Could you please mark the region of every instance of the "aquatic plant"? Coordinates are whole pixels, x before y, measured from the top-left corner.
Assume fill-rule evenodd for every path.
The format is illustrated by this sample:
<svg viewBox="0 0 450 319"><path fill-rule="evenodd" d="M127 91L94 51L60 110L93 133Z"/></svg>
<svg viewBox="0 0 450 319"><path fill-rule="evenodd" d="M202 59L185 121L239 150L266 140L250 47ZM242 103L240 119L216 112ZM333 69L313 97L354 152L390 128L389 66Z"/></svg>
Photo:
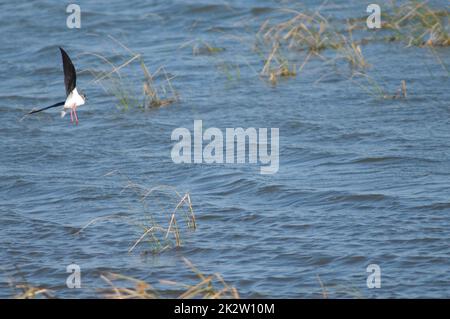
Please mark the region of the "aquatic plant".
<svg viewBox="0 0 450 319"><path fill-rule="evenodd" d="M269 77L270 81L274 84L279 77L292 77L302 70L311 57L316 57L327 63L331 61L345 60L352 69L363 69L369 66L364 57L362 51L360 44L353 40L352 30L352 26L348 24L347 37L343 32L339 33L335 28L331 26L329 21L317 11L309 14L291 10L282 10L290 15L294 15L277 24L271 25L269 20L264 21L257 34L257 52L264 57L264 52L267 52L261 75ZM325 57L321 52L327 50L331 50L336 52L336 57L332 59ZM297 61L301 66L296 70L296 63L292 61ZM299 52L304 52L303 57L299 56ZM266 50L268 46L271 50Z"/></svg>
<svg viewBox="0 0 450 319"><path fill-rule="evenodd" d="M164 67L159 67L154 74L151 74L143 61L139 61L145 77L143 86L144 100L144 108L151 107L161 107L169 105L179 100L179 96L170 82L174 78L169 76ZM154 79L161 73L164 79L160 85L155 85Z"/></svg>
<svg viewBox="0 0 450 319"><path fill-rule="evenodd" d="M391 10L383 16L383 27L394 31L393 35L386 37L390 41L401 40L407 42L409 46L418 46L445 47L450 45L450 38L448 25L449 11L444 9L438 10L431 7L426 2L421 2L411 0L397 6L394 1L391 6Z"/></svg>
<svg viewBox="0 0 450 319"><path fill-rule="evenodd" d="M295 77L297 73L296 69L296 65L291 63L281 52L279 43L274 43L272 50L266 60L263 68L260 73L262 77L267 77L272 84L276 84L279 77Z"/></svg>
<svg viewBox="0 0 450 319"><path fill-rule="evenodd" d="M142 216L133 217L129 217L118 214L104 216L95 218L90 221L77 232L78 235L89 227L103 221L117 221L125 225L130 225L140 230L140 236L136 238L127 251L131 253L139 244L148 243L143 253L150 252L154 254L159 253L174 247L181 247L183 234L190 232L195 231L197 227L196 220L191 200L189 193L181 194L173 187L162 185L150 188L141 185L133 182L127 177L119 172L116 171L106 174L109 175L117 174L126 178L127 182L121 192L129 190L138 196L139 201L142 205L144 211ZM164 202L164 206L160 206L160 202ZM180 220L185 222L180 224Z"/></svg>
<svg viewBox="0 0 450 319"><path fill-rule="evenodd" d="M318 54L323 50L332 46L332 33L330 30L328 20L325 18L317 11L311 14L308 14L291 10L283 10L291 14L294 13L294 17L289 18L282 22L271 26L268 20L262 24L258 34L262 34L263 40L267 43L272 43L276 42L283 43L290 49L305 50L314 54Z"/></svg>
<svg viewBox="0 0 450 319"><path fill-rule="evenodd" d="M366 298L360 288L356 287L350 283L334 284L330 285L330 284L325 285L319 275L316 275L321 288L321 295L323 299L334 298L358 299Z"/></svg>
<svg viewBox="0 0 450 319"><path fill-rule="evenodd" d="M110 69L99 72L90 71L94 78L93 82L101 86L103 90L117 99L119 109L126 111L130 109L138 109L145 110L150 108L167 106L175 102L179 101L179 95L172 85L173 76L170 77L166 71L164 66L160 66L152 75L141 54L134 52L112 36L108 36L115 42L125 51L126 55L123 62L118 66L101 54L88 52L83 54L95 56L103 61ZM142 91L142 95L137 93L135 83L120 71L126 67L132 66L137 62L144 76L141 75Z"/></svg>
<svg viewBox="0 0 450 319"><path fill-rule="evenodd" d="M193 284L189 284L166 280L159 280L159 284L169 287L165 291L170 291L172 295L167 296L160 290L158 290L148 283L144 281L131 277L113 273L108 273L101 276L104 281L111 286L105 289L100 290L101 294L106 298L115 299L140 299L173 298L173 294L178 294L175 298L184 299L196 299L200 298L207 299L214 299L239 298L239 294L236 288L228 285L220 274L203 274L187 259L183 258L184 263L197 275L199 281Z"/></svg>
<svg viewBox="0 0 450 319"><path fill-rule="evenodd" d="M45 288L33 285L29 283L22 272L16 264L15 266L16 273L15 276L9 279L9 284L10 288L14 291L14 297L12 298L19 299L25 299L46 298L54 298L53 293L50 289ZM20 282L18 282L13 278L18 277L16 276L20 277Z"/></svg>
<svg viewBox="0 0 450 319"><path fill-rule="evenodd" d="M33 299L42 297L45 298L49 299L54 298L52 292L48 289L39 287L35 287L31 285L27 284L18 284L13 287L13 288L20 291L13 297L16 299Z"/></svg>
<svg viewBox="0 0 450 319"><path fill-rule="evenodd" d="M201 39L195 39L186 42L181 45L180 44L180 48L191 47L192 51L193 56L204 55L212 55L225 51L225 48L213 45L205 40Z"/></svg>
<svg viewBox="0 0 450 319"><path fill-rule="evenodd" d="M406 81L402 80L399 87L395 93L391 93L385 88L387 84L380 84L379 81L368 75L360 72L355 72L350 79L351 82L355 84L361 88L370 95L376 99L392 100L397 99L407 99L407 90Z"/></svg>
<svg viewBox="0 0 450 319"><path fill-rule="evenodd" d="M352 30L352 26L348 23L348 36L341 34L336 33L333 48L336 50L337 54L336 60L342 59L346 61L352 70L364 70L370 66L366 60L363 54L360 44L356 42L353 38Z"/></svg>
<svg viewBox="0 0 450 319"><path fill-rule="evenodd" d="M239 80L241 77L241 69L238 63L229 62L221 60L217 63L217 67L221 73L222 72L224 74L228 81Z"/></svg>
<svg viewBox="0 0 450 319"><path fill-rule="evenodd" d="M162 299L166 298L195 299L201 298L206 299L236 299L240 298L238 291L235 287L228 285L220 273L205 274L200 271L187 258L181 257L184 263L197 277L196 281L189 283L164 279L157 279L158 288L145 281L121 274L108 272L100 274L100 277L109 287L96 289L98 297L112 299ZM22 284L10 284L15 293L13 297L16 299L30 299L43 298L52 299L57 298L57 290L51 290L30 285L26 281Z"/></svg>
<svg viewBox="0 0 450 319"><path fill-rule="evenodd" d="M320 59L326 67L332 66L331 72L340 75L354 83L376 99L407 99L406 83L403 79L399 88L395 93L366 73L370 66L363 53L363 46L375 40L379 34L385 37L387 33L391 32L391 40L401 40L406 42L408 46L414 45L428 48L445 71L450 74L448 69L443 60L435 49L441 47L449 45L448 10L431 8L428 4L410 0L398 6L393 2L391 9L387 13L383 13L384 33L374 33L372 37L364 38L359 33L355 40L353 34L354 30L367 29L365 18L345 19L345 27L342 27L344 21L339 19L331 20L323 16L318 10L311 13L295 11L286 9L282 11L290 16L278 22L273 24L270 19L265 20L256 35L255 51L262 57L263 65L260 74L275 85L281 77L295 77L312 57ZM295 65L301 65L298 69Z"/></svg>
<svg viewBox="0 0 450 319"><path fill-rule="evenodd" d="M330 45L330 40L328 36L328 21L317 12L309 15L297 11L289 10L282 10L294 16L288 18L282 22L271 25L270 20L266 20L261 26L257 34L257 43L254 48L263 58L264 64L260 73L262 77L267 77L272 84L276 84L279 78L286 77L295 77L303 68L312 56L317 56L321 57L320 52ZM306 52L300 67L297 70L297 65L296 60L300 64L301 59L288 54L286 51L302 51Z"/></svg>

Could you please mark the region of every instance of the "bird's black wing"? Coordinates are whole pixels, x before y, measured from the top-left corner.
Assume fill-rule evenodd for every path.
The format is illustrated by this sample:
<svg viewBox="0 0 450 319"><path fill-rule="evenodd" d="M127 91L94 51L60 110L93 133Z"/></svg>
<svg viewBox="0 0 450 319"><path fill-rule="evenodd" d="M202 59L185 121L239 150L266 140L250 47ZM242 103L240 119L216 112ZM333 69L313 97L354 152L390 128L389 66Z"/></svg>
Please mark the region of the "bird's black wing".
<svg viewBox="0 0 450 319"><path fill-rule="evenodd" d="M50 108L55 108L53 107L61 106L65 104L65 101L61 101L63 102L59 102L47 107L36 110L33 110L28 113L28 114L32 114L46 110Z"/></svg>
<svg viewBox="0 0 450 319"><path fill-rule="evenodd" d="M73 90L76 86L76 73L75 68L71 60L66 52L60 47L60 49L62 57L64 73L64 80L66 92L66 96L68 96Z"/></svg>

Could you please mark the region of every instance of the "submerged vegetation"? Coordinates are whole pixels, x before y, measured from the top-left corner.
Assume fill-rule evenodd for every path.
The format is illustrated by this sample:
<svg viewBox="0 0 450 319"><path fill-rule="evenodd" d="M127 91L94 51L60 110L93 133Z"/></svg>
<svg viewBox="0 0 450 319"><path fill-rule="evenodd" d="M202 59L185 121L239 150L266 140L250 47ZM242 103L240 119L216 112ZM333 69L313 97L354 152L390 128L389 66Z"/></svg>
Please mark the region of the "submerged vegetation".
<svg viewBox="0 0 450 319"><path fill-rule="evenodd" d="M425 2L410 0L399 5L393 0L390 6L383 7L382 16L382 29L367 32L366 17L338 19L323 15L320 11L323 5L311 13L306 10L281 9L275 17L265 19L257 31L253 51L261 58L262 64L258 72L260 77L275 85L282 79L294 78L300 75L308 63L315 59L321 61L326 68L324 73L334 72L360 87L374 97L385 99L400 96L387 93L380 82L384 81L368 74L373 66L365 57L365 47L370 43L380 41L404 43L408 47L415 46L428 48L445 71L449 74L448 68L437 52L435 48L449 47L450 41L448 20L450 11L443 9L435 9ZM147 66L142 56L114 38L109 36L126 53L122 62L117 66L105 57L98 54L90 53L100 59L109 67L105 71L93 73L95 77L94 82L100 85L107 92L116 97L118 107L122 110L137 109L144 110L168 105L180 101L179 95L172 84L173 76L169 74L163 66L159 67L152 73ZM191 48L193 56L218 56L227 49L223 46L217 45L218 41L205 39L197 37L180 45L179 48ZM240 64L235 61L227 61L220 58L215 67L230 80L240 80L242 73ZM120 71L125 67L130 68L138 66L142 90L137 93L135 80L130 80ZM248 45L248 40L239 39L241 45ZM232 35L235 39L240 37Z"/></svg>
<svg viewBox="0 0 450 319"><path fill-rule="evenodd" d="M261 73L268 76L273 84L277 77L290 76L296 76L304 67L309 60L315 57L325 62L333 61L335 63L341 60L346 61L351 68L356 70L366 68L369 66L364 57L362 51L360 44L353 40L352 29L349 24L347 31L348 35L337 32L335 27L331 25L329 21L317 11L310 14L291 10L285 10L286 14L294 17L289 17L284 21L271 25L269 19L264 22L257 34L257 48L261 51L265 51L269 52L265 61L263 69ZM323 53L327 50L332 50L337 55L333 58L326 57ZM297 71L295 62L290 62L288 56L294 61L301 61L300 66ZM278 67L276 71L272 71L271 66L273 61L277 63ZM280 52L287 52L281 56Z"/></svg>
<svg viewBox="0 0 450 319"><path fill-rule="evenodd" d="M450 45L450 39L448 26L449 10L438 10L432 9L426 2L408 1L398 6L393 3L390 11L383 16L384 22L383 27L391 30L395 33L386 39L390 41L401 40L412 46L446 47Z"/></svg>
<svg viewBox="0 0 450 319"><path fill-rule="evenodd" d="M385 99L406 98L406 85L403 79L401 89L394 95L387 93L374 77L367 75L368 70L371 66L363 54L363 47L373 41L377 41L380 33L383 40L394 41L402 41L408 46L428 47L441 65L448 72L447 67L435 51L435 47L446 47L450 45L448 25L448 10L434 10L425 3L421 3L414 1L408 1L398 7L393 1L391 8L382 16L383 26L383 32L372 32L372 37L363 37L362 33L358 32L356 38L353 33L359 30L367 30L366 18L348 19L344 21L329 18L324 16L318 11L312 12L289 10L280 10L286 18L274 23L269 19L263 22L256 36L255 51L262 57L263 63L261 75L267 78L272 84L276 84L280 78L297 76L312 58L317 58L326 66L332 66L333 71L361 87L373 97ZM346 64L348 69L342 69Z"/></svg>
<svg viewBox="0 0 450 319"><path fill-rule="evenodd" d="M328 21L317 12L310 14L289 10L283 10L289 15L295 15L279 23L272 25L270 23L270 19L265 21L258 32L258 35L262 35L262 40L266 43L272 43L276 42L281 43L288 49L304 51L317 55L322 51L332 46L332 33Z"/></svg>
<svg viewBox="0 0 450 319"><path fill-rule="evenodd" d="M128 191L138 196L138 200L142 205L144 212L142 218L132 218L117 214L96 218L92 220L79 230L76 234L84 233L90 227L102 221L118 221L120 225L136 227L142 231L140 237L135 239L128 250L130 254L140 245L147 244L144 248L144 253L159 254L168 249L182 247L182 238L187 232L197 230L196 221L189 193L181 194L172 187L166 186L160 186L148 188L131 181L128 177L116 170L107 174L107 176L118 175L126 179L126 185L122 188L122 193ZM207 299L239 298L238 290L234 287L227 284L220 273L205 274L200 271L187 259L182 257L184 264L196 275L196 279L188 283L170 280L158 279L153 286L145 281L121 274L108 272L102 273L99 277L109 286L96 289L99 297L115 299L148 299L163 298L196 299L200 298ZM11 280L10 285L14 292L14 298L21 299L50 298L58 298L57 292L62 287L52 288L46 288L29 284L18 268L15 268L21 280L17 282Z"/></svg>
<svg viewBox="0 0 450 319"><path fill-rule="evenodd" d="M215 46L205 40L201 39L195 39L190 41L189 41L181 45L180 48L191 47L192 49L192 53L194 56L203 55L212 55L225 51L225 48Z"/></svg>
<svg viewBox="0 0 450 319"><path fill-rule="evenodd" d="M110 273L102 275L102 279L110 285L111 287L100 290L104 297L114 299L150 299L163 298L196 299L200 298L205 299L212 299L239 298L239 294L236 288L228 285L220 274L203 274L189 261L185 258L183 258L185 264L196 274L198 281L192 284L183 283L167 280L160 280L159 283L168 289L160 291L150 284L144 281L130 277L118 274ZM166 295L165 291L171 291L170 295Z"/></svg>
<svg viewBox="0 0 450 319"><path fill-rule="evenodd" d="M158 288L146 281L115 273L104 273L99 276L109 287L96 289L100 297L114 299L155 299L168 298L191 299L221 299L232 298L237 299L240 297L237 289L227 284L221 275L217 273L211 274L205 274L200 271L186 258L182 258L184 263L196 276L196 281L188 283L184 283L171 280L157 280ZM29 299L44 298L51 299L58 298L58 289L49 289L30 285L25 279L22 283L11 283L10 285L14 292L14 299Z"/></svg>
<svg viewBox="0 0 450 319"><path fill-rule="evenodd" d="M295 64L291 64L287 58L280 52L280 45L277 43L275 43L271 52L267 58L265 62L264 66L261 72L261 76L268 77L271 83L276 84L279 77L295 77L297 73L296 66Z"/></svg>
<svg viewBox="0 0 450 319"><path fill-rule="evenodd" d="M138 201L142 206L143 212L142 216L134 217L124 216L121 214L110 215L96 218L91 220L76 233L79 234L84 231L89 227L104 221L111 221L118 222L123 225L129 225L136 229L140 230L139 237L132 241L128 250L129 253L133 252L139 245L146 244L143 253L149 253L157 254L171 248L181 247L183 242L182 237L188 233L195 231L197 227L196 220L191 200L189 193L182 194L172 187L165 185L149 188L133 182L130 179L119 172L114 171L107 175L118 174L126 178L126 184L121 192L129 191L138 196Z"/></svg>
<svg viewBox="0 0 450 319"><path fill-rule="evenodd" d="M395 93L390 92L386 87L385 83L381 84L377 81L368 75L363 73L355 73L355 79L352 78L349 80L371 96L376 99L392 100L399 99L407 99L407 90L406 81L402 80L399 87Z"/></svg>
<svg viewBox="0 0 450 319"><path fill-rule="evenodd" d="M27 283L22 283L20 284L16 284L12 285L12 287L15 292L14 298L17 299L30 299L41 298L41 297L49 299L55 298L54 297L51 290L44 288L39 287L35 287Z"/></svg>
<svg viewBox="0 0 450 319"><path fill-rule="evenodd" d="M175 78L169 75L163 65L158 68L151 74L141 54L134 52L122 43L109 35L109 37L125 51L124 61L118 66L104 56L96 53L85 53L100 58L109 69L99 72L90 71L94 78L93 82L101 86L103 90L117 99L119 109L125 111L132 109L146 110L152 108L159 107L163 107L179 101L179 94L174 88L171 81ZM121 73L121 70L126 67L136 66L137 64L141 73L137 76L142 84L142 91L139 93L135 91L134 81L130 80L127 76Z"/></svg>

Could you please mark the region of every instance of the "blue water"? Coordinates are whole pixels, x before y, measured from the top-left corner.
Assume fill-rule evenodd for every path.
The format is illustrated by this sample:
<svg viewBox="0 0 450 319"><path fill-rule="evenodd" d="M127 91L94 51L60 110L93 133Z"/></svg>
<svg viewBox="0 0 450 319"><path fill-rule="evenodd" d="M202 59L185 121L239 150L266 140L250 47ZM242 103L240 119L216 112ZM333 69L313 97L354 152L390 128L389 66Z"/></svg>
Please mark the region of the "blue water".
<svg viewBox="0 0 450 319"><path fill-rule="evenodd" d="M78 1L82 11L82 29L67 29L64 1L19 1L0 4L0 250L0 297L12 297L16 292L10 286L26 280L29 284L52 289L58 297L98 297L97 288L106 286L99 276L105 272L117 272L154 283L161 279L193 283L193 274L182 262L184 256L205 273L219 273L245 297L321 298L322 292L318 275L331 297L396 298L450 297L450 115L448 74L429 50L399 43L371 42L362 48L370 67L369 74L382 80L394 94L402 79L408 84L407 100L377 100L343 77L337 76L318 59L312 59L296 78L281 80L275 87L257 75L264 63L251 48L260 25L268 18L283 16L277 8L300 8L295 1L128 1ZM177 126L193 130L194 120L202 120L204 127L280 128L280 170L274 175L260 175L259 165L173 164L171 133ZM119 222L101 222L75 233L94 218L118 214L127 218L142 219L146 213L159 214L158 195L152 198L148 212L131 191L120 192L127 183L121 176L106 174L116 170L148 188L166 184L191 197L198 225L197 231L183 233L182 247L157 254L146 253L147 244L140 245L131 254L127 251L141 233L135 227ZM120 66L127 52L108 36L114 37L142 56L151 72L164 65L181 100L165 108L123 111L117 108L117 99L93 81L92 73L109 69L100 59L87 53L101 54ZM29 109L54 103L64 98L63 76L58 46L63 46L71 56L78 71L78 85L88 96L88 102L78 110L79 126L71 125L68 117L61 119L56 109L30 117L22 118ZM325 15L336 18L365 16L365 5L359 1L331 1L322 8ZM67 264L78 263L82 272L82 289L66 289ZM137 94L142 91L142 76L136 63L120 70ZM381 267L381 289L368 289L366 267L374 263ZM203 40L225 50L214 54L193 54L191 40ZM450 64L449 48L435 49L443 63ZM303 7L312 10L319 4L308 0ZM231 66L231 79L223 70L223 64Z"/></svg>

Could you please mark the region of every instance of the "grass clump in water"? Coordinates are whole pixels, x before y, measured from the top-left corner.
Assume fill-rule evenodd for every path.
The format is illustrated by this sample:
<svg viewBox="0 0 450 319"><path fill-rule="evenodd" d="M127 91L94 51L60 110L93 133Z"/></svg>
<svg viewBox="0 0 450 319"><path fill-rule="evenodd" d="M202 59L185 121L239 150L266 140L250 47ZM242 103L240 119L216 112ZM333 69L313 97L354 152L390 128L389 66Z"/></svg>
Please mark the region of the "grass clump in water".
<svg viewBox="0 0 450 319"><path fill-rule="evenodd" d="M131 242L128 252L133 252L139 245L146 244L143 253L150 253L157 254L169 249L183 246L182 237L188 233L195 231L197 227L196 220L191 200L189 193L182 194L172 187L163 185L151 188L148 188L133 182L127 178L127 183L122 192L129 190L134 194L138 196L138 200L142 207L144 212L143 216L129 217L119 214L105 216L93 219L78 231L77 234L81 233L87 228L101 221L118 221L125 225L131 225L140 231L138 237ZM109 175L118 174L123 176L125 175L115 171L108 174Z"/></svg>
<svg viewBox="0 0 450 319"><path fill-rule="evenodd" d="M388 37L389 41L401 40L407 42L409 46L446 47L450 45L450 39L448 23L449 17L449 10L439 10L431 8L426 2L408 1L400 6L392 5L391 12L382 17L387 21L383 24L383 28L387 28L394 31L394 35Z"/></svg>
<svg viewBox="0 0 450 319"><path fill-rule="evenodd" d="M141 61L141 67L144 73L145 78L144 79L143 89L144 97L144 108L153 107L163 107L169 105L178 101L179 99L178 94L173 87L171 83L171 79L166 71L164 67L160 67L153 75L151 74L143 61ZM164 79L161 85L157 86L154 80L161 73Z"/></svg>
<svg viewBox="0 0 450 319"><path fill-rule="evenodd" d="M187 42L181 45L180 48L184 48L190 46L192 49L192 53L194 56L205 55L214 55L222 52L225 51L225 48L216 46L202 39L195 39Z"/></svg>
<svg viewBox="0 0 450 319"><path fill-rule="evenodd" d="M29 283L22 272L17 265L15 265L16 273L21 279L20 282L16 282L12 277L9 281L9 287L13 290L14 294L14 299L28 299L45 298L50 299L54 298L53 293L50 289L45 288L33 285Z"/></svg>
<svg viewBox="0 0 450 319"><path fill-rule="evenodd" d="M376 99L383 100L403 100L407 98L407 88L406 81L402 80L398 89L394 94L390 93L385 87L387 85L382 85L376 80L372 77L366 74L358 72L355 72L350 79L351 82L355 84L361 88L370 95Z"/></svg>
<svg viewBox="0 0 450 319"><path fill-rule="evenodd" d="M54 298L52 292L49 290L45 288L40 287L36 287L26 283L22 283L24 284L18 284L13 286L13 288L16 292L15 296L14 294L14 299L28 299L45 298L50 299Z"/></svg>
<svg viewBox="0 0 450 319"><path fill-rule="evenodd" d="M273 47L271 52L267 58L263 67L260 74L264 77L267 77L272 84L277 84L279 77L295 77L297 74L296 65L291 63L281 52L279 43L275 43Z"/></svg>
<svg viewBox="0 0 450 319"><path fill-rule="evenodd" d="M283 10L295 15L286 20L273 25L270 24L270 20L265 20L257 34L257 42L255 48L264 61L263 67L260 73L262 77L267 77L272 84L276 84L279 78L286 78L295 77L303 68L312 55L321 56L320 52L330 45L328 34L328 21L317 12L311 15L291 10ZM306 53L302 63L298 56L292 54L292 51L297 52L302 51ZM297 64L301 65L297 70Z"/></svg>
<svg viewBox="0 0 450 319"><path fill-rule="evenodd" d="M205 274L200 271L187 259L182 257L184 264L196 275L196 279L191 283L169 280L160 279L155 282L155 286L145 281L128 276L116 273L104 273L99 276L109 287L96 289L98 297L110 299L163 299L168 298L191 299L239 299L240 297L237 289L227 283L219 273L209 274ZM13 296L17 299L30 299L43 298L52 299L57 298L50 290L43 288L35 287L25 283L12 286L16 290L20 291Z"/></svg>
<svg viewBox="0 0 450 319"><path fill-rule="evenodd" d="M109 273L102 276L103 280L109 284L110 288L100 290L104 297L112 299L152 299L171 298L175 297L181 299L196 299L200 298L207 299L218 299L239 298L239 294L236 288L230 286L226 283L221 275L217 273L209 275L201 273L192 263L183 257L185 263L197 276L198 282L191 284L182 283L168 280L159 280L159 284L167 288L163 291L169 291L170 295L166 295L159 289L154 288L151 284L141 280L119 274Z"/></svg>
<svg viewBox="0 0 450 319"><path fill-rule="evenodd" d="M339 60L343 60L347 61L351 69L363 69L369 66L364 57L362 51L360 44L353 40L351 25L348 28L348 36L334 30L337 28L331 26L327 18L321 15L319 11L309 14L291 10L282 10L290 14L294 14L294 16L274 25L270 25L269 20L263 23L257 35L257 48L260 54L264 56L263 52L267 52L264 61L264 66L261 74L269 77L272 83L276 82L276 79L282 77L294 77L302 70L311 57L316 57L325 62L335 62ZM328 50L336 52L336 58L332 59L325 57L324 52ZM297 62L301 67L296 69ZM303 52L303 57L298 53Z"/></svg>
<svg viewBox="0 0 450 319"><path fill-rule="evenodd" d="M348 25L348 36L341 34L336 34L335 37L337 39L333 47L337 53L337 60L342 59L347 62L349 66L352 71L357 70L361 71L367 69L370 65L366 60L363 54L360 44L353 39L352 26Z"/></svg>
<svg viewBox="0 0 450 319"><path fill-rule="evenodd" d="M174 88L171 82L175 76L169 76L164 67L160 67L152 74L146 64L141 54L136 53L114 38L110 36L108 37L120 45L126 52L125 61L117 66L104 56L94 53L84 53L95 56L99 58L107 65L112 68L109 70L95 73L91 71L95 78L93 82L100 85L108 94L115 96L118 102L117 107L124 111L135 109L146 110L152 108L166 106L179 101L179 94ZM135 80L129 80L130 74L131 73L127 72L128 77L121 72L125 67L134 68L137 64L139 73L135 78L142 83L142 93L136 92Z"/></svg>
<svg viewBox="0 0 450 319"><path fill-rule="evenodd" d="M259 33L263 35L262 38L267 43L279 42L285 44L288 49L304 50L315 54L319 54L323 50L332 46L332 42L330 36L332 34L329 30L329 23L318 11L310 15L296 11L288 10L287 11L295 14L295 16L273 26L269 26L269 19L261 26Z"/></svg>

